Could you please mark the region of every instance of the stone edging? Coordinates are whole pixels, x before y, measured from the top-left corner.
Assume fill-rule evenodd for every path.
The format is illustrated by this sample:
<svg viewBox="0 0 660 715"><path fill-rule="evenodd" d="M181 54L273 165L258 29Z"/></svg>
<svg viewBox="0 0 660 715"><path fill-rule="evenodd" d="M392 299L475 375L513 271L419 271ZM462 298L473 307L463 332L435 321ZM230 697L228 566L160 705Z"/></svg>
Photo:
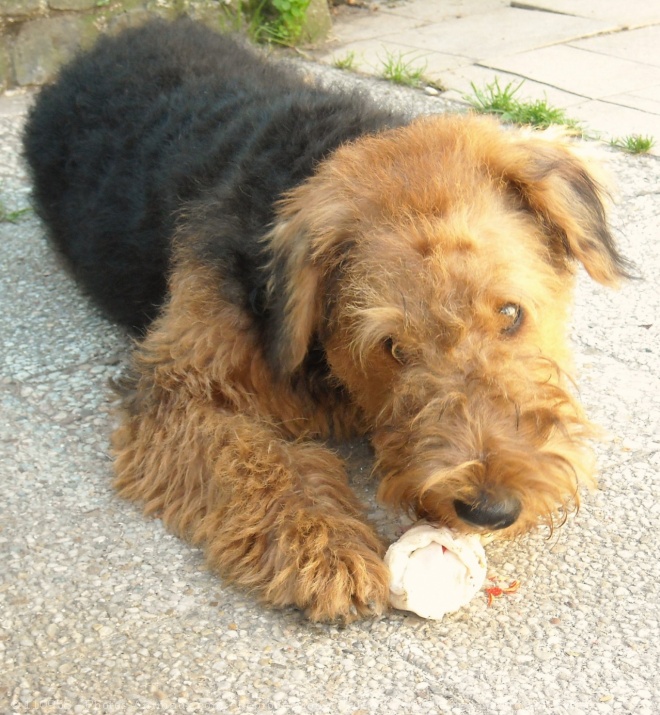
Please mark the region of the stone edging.
<svg viewBox="0 0 660 715"><path fill-rule="evenodd" d="M25 87L42 84L52 79L58 68L80 49L91 45L98 35L105 32L115 32L127 26L139 24L151 16L172 17L184 13L220 30L239 29L238 0L1 0L0 5L0 92L13 87ZM311 0L306 31L306 40L315 41L324 37L330 29L330 14L326 0Z"/></svg>

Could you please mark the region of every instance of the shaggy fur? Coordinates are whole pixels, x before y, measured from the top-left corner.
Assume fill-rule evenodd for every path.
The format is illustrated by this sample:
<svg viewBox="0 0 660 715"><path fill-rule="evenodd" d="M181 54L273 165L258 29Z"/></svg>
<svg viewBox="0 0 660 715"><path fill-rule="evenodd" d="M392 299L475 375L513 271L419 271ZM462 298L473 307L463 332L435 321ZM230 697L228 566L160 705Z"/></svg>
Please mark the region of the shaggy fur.
<svg viewBox="0 0 660 715"><path fill-rule="evenodd" d="M627 272L607 227L602 190L588 165L567 142L540 134L506 131L484 118L441 116L408 121L357 95L316 88L295 72L186 20L171 24L156 22L102 41L67 67L54 85L43 90L29 118L24 140L38 209L81 284L112 317L143 334L123 388L122 421L114 436L117 490L163 519L169 529L203 547L211 567L274 606L299 606L316 620L342 619L382 612L388 605L388 573L382 561L383 546L348 485L342 462L322 442L331 436L369 435L375 451L382 502L463 532L497 530L505 537L561 523L578 502L578 482L590 479L590 461L584 443L590 427L566 385L569 360L565 332L576 263L602 284L613 284Z"/></svg>

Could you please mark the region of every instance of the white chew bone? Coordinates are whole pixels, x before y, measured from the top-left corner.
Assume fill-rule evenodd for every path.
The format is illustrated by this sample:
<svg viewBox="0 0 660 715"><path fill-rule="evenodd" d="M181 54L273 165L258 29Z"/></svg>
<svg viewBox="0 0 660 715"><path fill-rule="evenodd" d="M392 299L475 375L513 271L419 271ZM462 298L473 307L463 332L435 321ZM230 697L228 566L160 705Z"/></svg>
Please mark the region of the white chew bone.
<svg viewBox="0 0 660 715"><path fill-rule="evenodd" d="M459 535L445 528L436 528L427 524L420 524L410 529L397 541L390 546L384 559L390 571L390 601L395 608L411 611L425 618L439 620L446 614L457 610L469 602L482 586L486 576L486 557L479 535Z"/></svg>

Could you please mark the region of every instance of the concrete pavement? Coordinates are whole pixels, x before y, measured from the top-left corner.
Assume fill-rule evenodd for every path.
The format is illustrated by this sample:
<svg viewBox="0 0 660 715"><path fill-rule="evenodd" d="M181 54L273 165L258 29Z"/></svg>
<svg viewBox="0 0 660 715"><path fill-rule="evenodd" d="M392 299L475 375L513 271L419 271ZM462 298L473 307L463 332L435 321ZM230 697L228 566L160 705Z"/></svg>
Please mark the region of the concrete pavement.
<svg viewBox="0 0 660 715"><path fill-rule="evenodd" d="M425 69L425 75L449 90L442 96L460 101L474 83L480 88L499 77L501 85L525 80L518 96L546 100L607 140L632 134L653 135L660 146L660 0L522 0L513 3L508 0L379 0L364 7L341 7L335 18L331 42L312 53L317 59L331 64L353 52L357 69L378 76L388 53Z"/></svg>
<svg viewBox="0 0 660 715"><path fill-rule="evenodd" d="M623 252L638 265L644 278L609 292L580 275L573 332L581 396L590 417L604 428L604 440L597 445L600 489L585 496L581 512L547 541L541 533L511 544L489 545L489 573L503 584L519 578L521 589L489 606L481 593L464 609L436 624L400 612L345 628L309 625L294 611L264 611L249 595L227 587L204 570L201 555L112 494L108 442L111 423L107 379L118 374L129 350L125 336L88 305L44 239L42 227L33 215L0 224L0 550L0 714L195 713L363 715L399 714L446 715L655 715L660 709L660 559L660 252L657 227L660 217L660 160L653 156L634 157L603 149L618 186L619 200L611 218ZM19 156L19 135L29 95L0 96L0 199L10 211L29 206L29 188ZM328 82L358 83L381 100L418 112L446 111L457 107L438 97L310 65ZM349 450L353 480L384 536L394 537L399 521L375 507L368 476L368 455L357 445ZM501 6L488 0L459 3L462 8Z"/></svg>

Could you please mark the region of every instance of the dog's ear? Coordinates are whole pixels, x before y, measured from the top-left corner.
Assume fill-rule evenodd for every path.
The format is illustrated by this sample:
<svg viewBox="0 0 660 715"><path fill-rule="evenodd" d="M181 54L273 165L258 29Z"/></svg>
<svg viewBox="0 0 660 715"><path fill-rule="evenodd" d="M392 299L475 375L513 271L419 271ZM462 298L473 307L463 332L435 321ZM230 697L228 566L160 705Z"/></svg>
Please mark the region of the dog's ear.
<svg viewBox="0 0 660 715"><path fill-rule="evenodd" d="M291 374L302 364L309 350L322 335L331 301L330 279L341 263L347 244L345 227L348 222L348 208L338 197L322 176L317 175L292 191L278 206L277 217L265 239L271 252L269 267L268 300L271 321L268 354L273 369L281 375Z"/></svg>
<svg viewBox="0 0 660 715"><path fill-rule="evenodd" d="M585 156L580 156L566 139L546 133L512 135L509 150L498 168L505 180L514 186L526 205L534 214L548 237L553 260L561 264L573 260L580 261L593 279L605 285L616 285L620 279L631 277L629 263L618 252L608 224L606 206L610 196L598 176L598 167Z"/></svg>

